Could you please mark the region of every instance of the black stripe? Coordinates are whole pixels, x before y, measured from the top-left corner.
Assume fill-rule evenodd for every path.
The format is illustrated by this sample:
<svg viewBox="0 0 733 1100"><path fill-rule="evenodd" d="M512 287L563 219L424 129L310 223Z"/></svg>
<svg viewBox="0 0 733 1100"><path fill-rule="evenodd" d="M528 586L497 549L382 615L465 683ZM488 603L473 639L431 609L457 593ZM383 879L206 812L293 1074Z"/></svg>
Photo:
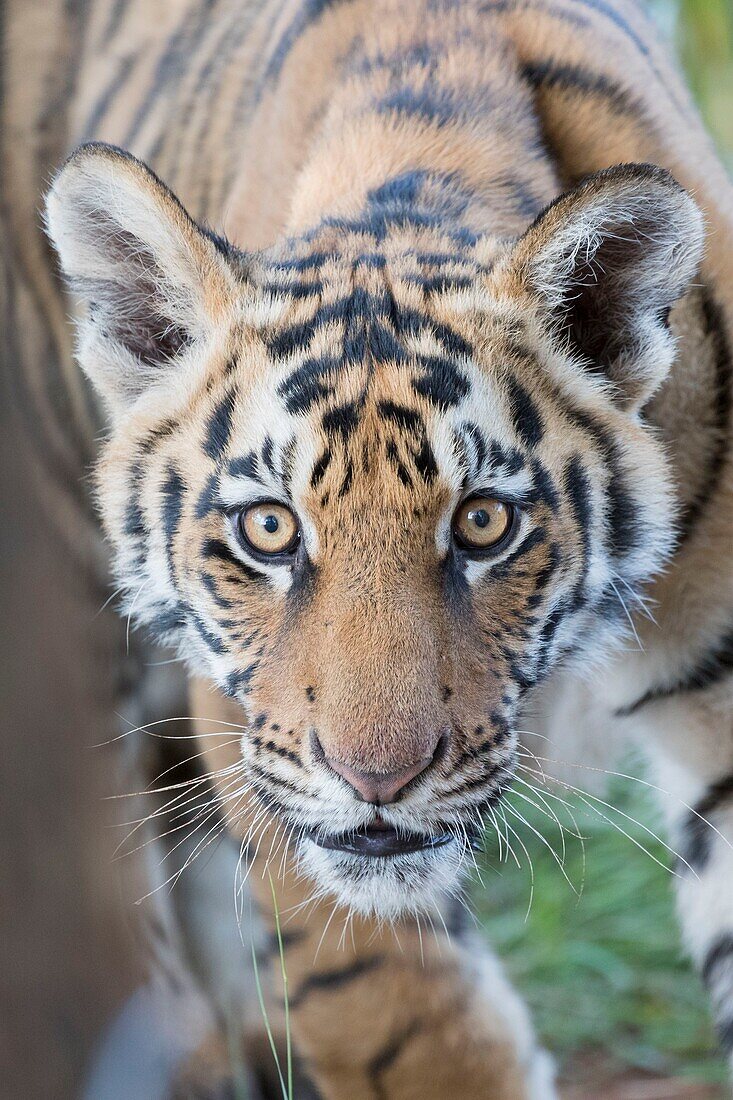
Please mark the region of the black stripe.
<svg viewBox="0 0 733 1100"><path fill-rule="evenodd" d="M109 45L119 28L130 0L113 0L108 16L108 21L101 34L98 44L98 49L101 50Z"/></svg>
<svg viewBox="0 0 733 1100"><path fill-rule="evenodd" d="M316 462L313 468L310 481L311 487L315 489L321 482L331 461L332 455L330 448L327 448Z"/></svg>
<svg viewBox="0 0 733 1100"><path fill-rule="evenodd" d="M713 428L717 441L702 487L682 518L681 525L680 542L687 538L698 521L707 504L719 486L729 449L728 429L733 399L732 391L733 379L733 358L724 318L721 309L708 292L703 295L702 306L706 330L712 336L715 359L715 388Z"/></svg>
<svg viewBox="0 0 733 1100"><path fill-rule="evenodd" d="M618 447L610 432L589 413L563 403L562 411L570 422L590 437L604 461L608 471L606 492L608 503L609 548L615 557L622 557L638 546L643 536L638 510L627 489L622 471Z"/></svg>
<svg viewBox="0 0 733 1100"><path fill-rule="evenodd" d="M681 828L683 842L681 854L689 866L695 871L699 871L705 867L709 859L711 847L715 834L707 822L711 815L733 796L733 772L709 786L704 796L698 801L682 823Z"/></svg>
<svg viewBox="0 0 733 1100"><path fill-rule="evenodd" d="M235 567L238 572L249 580L261 582L266 580L265 576L253 569L237 557L226 543L220 539L207 539L203 546L202 553L205 558L215 558L225 564ZM230 580L235 579L230 576Z"/></svg>
<svg viewBox="0 0 733 1100"><path fill-rule="evenodd" d="M296 13L278 41L268 60L257 94L257 99L261 96L268 83L277 81L291 51L296 45L300 37L321 19L328 10L336 7L346 0L300 0Z"/></svg>
<svg viewBox="0 0 733 1100"><path fill-rule="evenodd" d="M197 500L195 514L197 519L203 519L211 512L217 510L218 502L218 474L213 474L208 479Z"/></svg>
<svg viewBox="0 0 733 1100"><path fill-rule="evenodd" d="M328 992L342 988L364 975L380 967L384 961L382 956L376 956L365 959L359 959L345 967L311 975L301 985L289 1001L291 1009L299 1007L308 996L315 992Z"/></svg>
<svg viewBox="0 0 733 1100"><path fill-rule="evenodd" d="M726 1054L730 1054L733 1049L733 1018L720 1022L716 1025L716 1029L721 1046Z"/></svg>
<svg viewBox="0 0 733 1100"><path fill-rule="evenodd" d="M328 436L340 436L345 443L358 425L359 420L356 402L348 402L342 405L334 407L325 412L322 418L322 425L324 433Z"/></svg>
<svg viewBox="0 0 733 1100"><path fill-rule="evenodd" d="M202 583L207 590L218 607L224 610L231 610L235 605L232 601L220 595L218 591L215 579L212 575L202 570L199 575Z"/></svg>
<svg viewBox="0 0 733 1100"><path fill-rule="evenodd" d="M416 468L425 482L429 484L438 476L438 467L432 447L426 437L423 442L419 451L414 454L414 460Z"/></svg>
<svg viewBox="0 0 733 1100"><path fill-rule="evenodd" d="M166 543L166 551L171 575L175 580L175 570L173 556L173 546L181 516L185 486L183 480L175 469L171 468L161 491L163 499L162 513L163 527Z"/></svg>
<svg viewBox="0 0 733 1100"><path fill-rule="evenodd" d="M248 453L250 454L233 459L228 463L227 472L234 477L246 477L251 479L260 480L258 472L257 461L257 455L253 452Z"/></svg>
<svg viewBox="0 0 733 1100"><path fill-rule="evenodd" d="M650 703L669 698L680 693L703 690L720 682L733 671L733 630L721 639L717 647L703 656L692 670L672 684L649 689L645 694L632 703L617 709L615 713L617 717L628 717Z"/></svg>
<svg viewBox="0 0 733 1100"><path fill-rule="evenodd" d="M514 377L508 381L509 398L514 428L518 436L528 448L533 448L542 441L544 430L542 418L534 401L526 390Z"/></svg>
<svg viewBox="0 0 733 1100"><path fill-rule="evenodd" d="M227 648L221 639L210 631L200 617L189 610L186 620L192 624L203 641L209 649L213 652L220 655L227 652Z"/></svg>
<svg viewBox="0 0 733 1100"><path fill-rule="evenodd" d="M549 61L525 64L522 71L524 77L534 89L558 88L563 91L568 91L601 98L618 113L636 116L640 116L644 114L642 105L624 89L611 81L602 74L593 72L581 66L560 64Z"/></svg>
<svg viewBox="0 0 733 1100"><path fill-rule="evenodd" d="M424 431L425 424L422 415L415 410L389 400L383 400L378 403L378 412L381 417L392 421L405 431Z"/></svg>
<svg viewBox="0 0 733 1100"><path fill-rule="evenodd" d="M715 973L721 963L728 963L731 967L731 977L733 978L733 933L728 932L721 935L706 952L701 969L701 976L706 986L711 986L715 981ZM733 996L733 979L731 984L731 995Z"/></svg>
<svg viewBox="0 0 733 1100"><path fill-rule="evenodd" d="M419 356L419 363L424 372L420 378L413 380L412 385L415 392L426 398L429 402L444 411L459 404L470 392L470 385L466 376L451 360L438 356Z"/></svg>
<svg viewBox="0 0 733 1100"><path fill-rule="evenodd" d="M397 1036L389 1042L385 1048L370 1060L367 1066L367 1073L375 1093L376 1100L387 1100L388 1095L381 1080L381 1078L394 1064L403 1051L408 1042L421 1030L419 1021L413 1021Z"/></svg>
<svg viewBox="0 0 733 1100"><path fill-rule="evenodd" d="M510 573L517 561L537 547L547 542L546 530L542 527L538 527L531 530L513 552L493 567L492 576L498 579L503 578Z"/></svg>
<svg viewBox="0 0 733 1100"><path fill-rule="evenodd" d="M201 0L195 17L189 16L170 38L166 49L158 61L152 82L149 84L147 93L141 102L121 144L125 149L133 146L153 107L157 104L164 93L173 95L185 72L185 59L191 54L194 43L198 42L205 29L216 0Z"/></svg>
<svg viewBox="0 0 733 1100"><path fill-rule="evenodd" d="M576 455L570 460L565 472L565 488L568 495L580 537L582 552L582 561L581 574L575 587L574 598L577 604L582 600L589 569L591 540L591 529L593 516L590 487L580 456Z"/></svg>
<svg viewBox="0 0 733 1100"><path fill-rule="evenodd" d="M214 461L218 461L222 456L228 445L231 433L234 408L234 396L232 391L228 391L224 397L214 409L208 420L204 448L205 454Z"/></svg>
<svg viewBox="0 0 733 1100"><path fill-rule="evenodd" d="M224 692L228 697L235 697L240 693L245 695L248 693L251 680L259 666L259 662L254 662L246 668L242 670L236 670L228 675Z"/></svg>
<svg viewBox="0 0 733 1100"><path fill-rule="evenodd" d="M464 421L462 427L472 440L476 455L476 460L473 472L475 477L479 472L483 466L486 459L487 451L485 438L482 431L474 422Z"/></svg>

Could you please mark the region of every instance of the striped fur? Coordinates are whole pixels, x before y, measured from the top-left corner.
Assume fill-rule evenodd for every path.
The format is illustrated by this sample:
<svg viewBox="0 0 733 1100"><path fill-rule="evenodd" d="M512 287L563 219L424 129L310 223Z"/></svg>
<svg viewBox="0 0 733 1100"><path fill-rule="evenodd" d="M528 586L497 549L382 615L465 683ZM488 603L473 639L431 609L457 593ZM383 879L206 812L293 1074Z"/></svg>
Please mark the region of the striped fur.
<svg viewBox="0 0 733 1100"><path fill-rule="evenodd" d="M730 189L681 86L641 11L625 0L418 0L159 3L157 20L141 2L92 5L74 99L70 144L91 139L67 160L48 196L48 225L66 274L80 299L79 359L107 405L112 431L98 467L99 499L128 613L182 653L196 677L213 681L221 693L208 712L244 716L249 726L237 749L208 750L211 764L237 763L277 828L286 824L304 880L282 886L302 898L315 886L359 913L352 963L361 996L400 1001L379 1049L364 1049L355 1082L324 1041L327 1033L350 1052L361 1049L354 1028L338 1029L344 1001L318 992L319 1009L296 1017L300 1047L324 1096L410 1095L419 1046L432 1034L420 1096L448 1094L436 1075L442 1046L424 1009L402 992L386 952L371 962L369 922L386 916L406 923L414 961L419 915L458 889L465 840L511 779L522 712L540 710L553 737L572 724L634 730L652 752L667 786L719 830L700 831L700 818L669 812L701 877L681 876L680 906L729 1044L733 1004L729 959L733 900L723 893L731 832L730 635L733 598L725 549L730 543ZM490 978L465 968L472 953L460 943L446 967L446 996L467 999L459 1039L467 1095L481 1095L504 1064L503 1096L550 1096L544 1068L526 1070L530 1039L514 1009L497 1014ZM433 764L381 816L405 832L450 828L455 840L441 849L377 861L325 850L308 837L366 826L375 812L324 764L314 745L348 768L388 774L442 747ZM266 564L241 549L231 520L237 508L261 496L291 505L304 536L293 563ZM450 516L460 500L480 490L513 503L518 520L500 554L479 560L458 552L449 537ZM625 611L650 595L658 624L637 623L645 652L634 652ZM318 990L331 989L328 979L294 958L294 973ZM229 826L242 836L252 818L233 808ZM560 677L569 685L559 708L548 706ZM186 206L138 160L151 164ZM699 206L709 231L704 259ZM389 1084L369 1078L376 1064Z"/></svg>

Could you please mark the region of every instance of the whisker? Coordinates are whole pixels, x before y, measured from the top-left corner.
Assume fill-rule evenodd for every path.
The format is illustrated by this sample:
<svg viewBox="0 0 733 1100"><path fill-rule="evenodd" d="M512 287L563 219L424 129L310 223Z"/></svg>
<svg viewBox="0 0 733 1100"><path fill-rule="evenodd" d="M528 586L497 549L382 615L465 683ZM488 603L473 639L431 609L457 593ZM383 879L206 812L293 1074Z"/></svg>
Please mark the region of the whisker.
<svg viewBox="0 0 733 1100"><path fill-rule="evenodd" d="M611 811L617 813L625 819L645 832L677 860L688 868L694 876L698 877L694 870L685 859L651 829L635 818L619 808L563 780L553 779L552 781L575 793L595 813L628 839L657 864L675 877L679 877L679 873L666 865L651 852L644 845L625 830L615 821L602 812L592 803L597 803ZM521 764L517 766L532 772L531 768Z"/></svg>

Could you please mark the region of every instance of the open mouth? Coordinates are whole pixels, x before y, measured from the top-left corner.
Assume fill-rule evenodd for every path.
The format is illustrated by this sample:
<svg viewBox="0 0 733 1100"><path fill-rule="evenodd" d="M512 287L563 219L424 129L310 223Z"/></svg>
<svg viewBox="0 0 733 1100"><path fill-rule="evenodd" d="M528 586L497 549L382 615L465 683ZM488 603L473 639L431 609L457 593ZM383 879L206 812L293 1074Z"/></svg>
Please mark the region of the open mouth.
<svg viewBox="0 0 733 1100"><path fill-rule="evenodd" d="M391 826L381 823L338 834L310 834L310 839L322 848L368 857L383 857L401 855L445 846L453 840L452 834L446 831L430 834L408 833L400 833Z"/></svg>

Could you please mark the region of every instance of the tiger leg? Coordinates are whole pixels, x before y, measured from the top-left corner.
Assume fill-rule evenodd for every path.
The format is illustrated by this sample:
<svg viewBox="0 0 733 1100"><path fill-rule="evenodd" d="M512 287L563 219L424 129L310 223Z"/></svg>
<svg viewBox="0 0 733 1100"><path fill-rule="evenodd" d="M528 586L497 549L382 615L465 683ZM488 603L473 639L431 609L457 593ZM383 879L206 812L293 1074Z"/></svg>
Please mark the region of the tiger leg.
<svg viewBox="0 0 733 1100"><path fill-rule="evenodd" d="M405 919L391 926L345 913L327 899L312 899L313 885L298 872L277 823L259 818L255 841L249 845L248 900L258 926L256 959L269 1025L276 1039L281 1067L285 1075L285 1028L282 965L286 973L290 1034L304 1081L294 1095L306 1097L309 1089L324 1100L372 1100L376 1096L398 1100L443 1100L450 1096L504 1100L548 1100L555 1096L550 1059L535 1043L526 1010L487 948L457 917L458 904L444 900L428 920ZM212 1097L222 1090L226 1072L227 1045L211 1039L185 1071L189 1081L210 1077ZM241 724L242 713L204 688L193 692L192 715ZM217 747L209 721L199 727L210 735L202 743L212 774L230 761L233 746ZM250 1031L246 1046L265 1049L264 1026L258 1040L251 1032L252 1012L248 1012ZM277 931L279 921L284 952L281 960ZM200 1082L194 1095L207 1095ZM222 885L232 895L231 881Z"/></svg>
<svg viewBox="0 0 733 1100"><path fill-rule="evenodd" d="M308 898L309 885L289 872L273 881L285 944L283 954L292 1045L308 1091L299 1086L295 1096L313 1095L324 1100L371 1100L375 1097L398 1100L443 1100L450 1096L519 1100L549 1100L555 1095L549 1058L535 1043L525 1009L485 946L463 929L405 921L381 929L371 921L353 918L321 901L314 908L298 909ZM255 866L252 872L252 888L260 915L269 926L272 947L258 962L268 1022L276 1037L281 1072L287 1076L282 972L268 878ZM234 1074L227 1062L230 1048L221 1038L211 1037L187 1068L176 1096L219 1097ZM267 1060L263 1033L260 1067Z"/></svg>
<svg viewBox="0 0 733 1100"><path fill-rule="evenodd" d="M535 1044L525 1009L484 944L457 920L455 902L430 922L405 919L390 927L346 914L327 901L302 909L309 896L309 884L290 872L273 881L278 910L296 915L287 923L288 942L285 957L292 1036L308 1074L324 1100L370 1100L377 1096L399 1100L436 1100L450 1096L538 1100L554 1096L549 1059ZM251 887L274 940L275 936L271 885L254 869ZM278 952L273 953L272 987L280 989Z"/></svg>
<svg viewBox="0 0 733 1100"><path fill-rule="evenodd" d="M722 1046L733 1065L733 710L729 701L720 703L704 700L696 692L652 704L659 713L654 726L663 726L663 747L654 754L658 781L665 793L663 802L669 821L672 844L680 856L677 884L678 908L688 947L709 991L715 1021Z"/></svg>

